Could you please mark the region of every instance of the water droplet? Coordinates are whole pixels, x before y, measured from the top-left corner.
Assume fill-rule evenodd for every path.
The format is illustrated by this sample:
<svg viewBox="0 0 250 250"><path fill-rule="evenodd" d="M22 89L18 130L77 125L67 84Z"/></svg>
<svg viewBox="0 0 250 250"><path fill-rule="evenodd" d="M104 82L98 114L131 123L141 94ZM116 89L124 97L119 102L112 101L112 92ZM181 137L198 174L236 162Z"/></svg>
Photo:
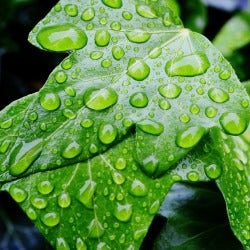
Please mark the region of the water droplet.
<svg viewBox="0 0 250 250"><path fill-rule="evenodd" d="M216 179L221 175L222 171L221 167L215 164L210 164L212 165L206 165L204 168L206 175L211 179Z"/></svg>
<svg viewBox="0 0 250 250"><path fill-rule="evenodd" d="M99 237L103 236L105 230L104 230L103 226L99 221L97 218L94 218L90 223L88 226L89 233L88 236L90 238L101 238Z"/></svg>
<svg viewBox="0 0 250 250"><path fill-rule="evenodd" d="M71 57L69 57L65 58L62 62L61 65L63 69L67 70L71 68L73 64Z"/></svg>
<svg viewBox="0 0 250 250"><path fill-rule="evenodd" d="M92 120L88 118L81 120L80 125L84 128L88 128L92 127L93 123L94 123L93 120Z"/></svg>
<svg viewBox="0 0 250 250"><path fill-rule="evenodd" d="M123 11L122 14L122 16L125 20L130 21L133 17L132 13L131 13L127 11Z"/></svg>
<svg viewBox="0 0 250 250"><path fill-rule="evenodd" d="M64 109L63 111L63 115L67 118L72 120L76 118L76 114L70 109Z"/></svg>
<svg viewBox="0 0 250 250"><path fill-rule="evenodd" d="M140 128L143 132L154 135L160 135L164 130L164 126L160 123L150 120L146 120L142 121L136 124L138 128Z"/></svg>
<svg viewBox="0 0 250 250"><path fill-rule="evenodd" d="M173 23L174 25L174 20L172 11L171 11L168 9L163 17L163 23L166 27L170 27Z"/></svg>
<svg viewBox="0 0 250 250"><path fill-rule="evenodd" d="M98 60L98 59L102 58L103 54L103 52L101 51L92 51L90 54L90 58L94 60Z"/></svg>
<svg viewBox="0 0 250 250"><path fill-rule="evenodd" d="M84 184L79 191L78 196L77 194L77 199L86 207L90 209L94 208L93 207L93 201L94 193L96 189L96 182L90 180L86 180Z"/></svg>
<svg viewBox="0 0 250 250"><path fill-rule="evenodd" d="M210 106L211 107L207 107L205 110L205 113L208 118L212 118L216 116L218 112L217 108Z"/></svg>
<svg viewBox="0 0 250 250"><path fill-rule="evenodd" d="M149 58L154 59L160 56L162 52L162 49L159 47L157 47L153 49L149 52Z"/></svg>
<svg viewBox="0 0 250 250"><path fill-rule="evenodd" d="M119 46L114 46L112 49L112 54L114 58L114 59L119 60L125 55L125 52L123 48Z"/></svg>
<svg viewBox="0 0 250 250"><path fill-rule="evenodd" d="M34 209L32 208L28 208L26 211L26 213L29 219L33 220L33 221L37 219L37 215Z"/></svg>
<svg viewBox="0 0 250 250"><path fill-rule="evenodd" d="M125 205L118 203L117 203L114 211L114 215L119 221L124 222L128 222L132 215L132 205L130 204L123 204Z"/></svg>
<svg viewBox="0 0 250 250"><path fill-rule="evenodd" d="M116 21L112 22L110 25L111 29L117 31L121 30L121 23Z"/></svg>
<svg viewBox="0 0 250 250"><path fill-rule="evenodd" d="M143 59L137 58L133 58L129 60L128 66L128 70L127 74L134 79L138 81L141 81L147 78L150 72L150 68L149 67Z"/></svg>
<svg viewBox="0 0 250 250"><path fill-rule="evenodd" d="M101 66L104 68L110 68L108 67L112 66L112 60L108 59L105 59L101 62Z"/></svg>
<svg viewBox="0 0 250 250"><path fill-rule="evenodd" d="M60 237L61 238L57 238L56 241L56 250L70 250L70 248L68 244L64 238Z"/></svg>
<svg viewBox="0 0 250 250"><path fill-rule="evenodd" d="M32 112L28 114L28 116L29 120L33 121L37 120L38 116L37 112Z"/></svg>
<svg viewBox="0 0 250 250"><path fill-rule="evenodd" d="M115 164L115 168L119 170L121 170L125 169L127 164L126 159L122 158L118 158Z"/></svg>
<svg viewBox="0 0 250 250"><path fill-rule="evenodd" d="M152 176L157 170L159 165L159 161L156 157L155 155L149 155L149 156L145 158L142 162L142 165L141 166L144 171L149 175Z"/></svg>
<svg viewBox="0 0 250 250"><path fill-rule="evenodd" d="M84 31L72 25L68 24L60 24L62 25L47 26L49 27L42 28L39 32L37 36L37 40L38 42L43 48L48 50L60 52L67 51L75 49L80 49L86 46L88 38L87 37Z"/></svg>
<svg viewBox="0 0 250 250"><path fill-rule="evenodd" d="M75 89L73 87L69 86L64 89L64 90L67 95L71 97L75 97L76 93Z"/></svg>
<svg viewBox="0 0 250 250"><path fill-rule="evenodd" d="M190 112L193 114L198 114L200 111L200 109L198 105L194 104L193 103L190 107Z"/></svg>
<svg viewBox="0 0 250 250"><path fill-rule="evenodd" d="M130 189L130 193L135 196L141 197L146 196L148 192L147 188L140 180L136 179L132 182Z"/></svg>
<svg viewBox="0 0 250 250"><path fill-rule="evenodd" d="M40 193L45 195L51 193L53 191L54 187L54 186L51 182L47 181L44 181L40 182L37 186L37 188Z"/></svg>
<svg viewBox="0 0 250 250"><path fill-rule="evenodd" d="M190 120L190 116L187 114L181 114L179 118L181 122L186 123L188 123Z"/></svg>
<svg viewBox="0 0 250 250"><path fill-rule="evenodd" d="M74 17L78 15L78 7L74 4L66 4L64 7L65 12L69 15L69 16Z"/></svg>
<svg viewBox="0 0 250 250"><path fill-rule="evenodd" d="M40 209L44 209L47 205L47 201L43 198L32 196L30 200L31 203L35 208Z"/></svg>
<svg viewBox="0 0 250 250"><path fill-rule="evenodd" d="M181 87L177 86L179 85L173 84L164 84L166 85L161 85L158 89L159 93L164 97L166 97L172 99L176 98L180 95L182 91Z"/></svg>
<svg viewBox="0 0 250 250"><path fill-rule="evenodd" d="M77 157L82 151L82 146L80 145L75 141L72 142L66 146L67 147L63 150L62 154L62 158L63 157L67 159L71 159Z"/></svg>
<svg viewBox="0 0 250 250"><path fill-rule="evenodd" d="M155 200L152 204L149 209L149 214L153 215L157 213L160 207L160 201L159 200Z"/></svg>
<svg viewBox="0 0 250 250"><path fill-rule="evenodd" d="M93 88L89 88L84 94L83 98L85 103L88 108L95 110L103 110L113 105L117 102L118 97L116 93L113 89L109 88L101 89Z"/></svg>
<svg viewBox="0 0 250 250"><path fill-rule="evenodd" d="M98 30L97 32L96 30L95 37L95 42L97 46L103 47L108 45L110 41L111 35L110 37L110 33L106 30Z"/></svg>
<svg viewBox="0 0 250 250"><path fill-rule="evenodd" d="M53 111L59 108L61 103L60 97L55 93L48 93L42 92L40 96L40 103L43 108L48 111Z"/></svg>
<svg viewBox="0 0 250 250"><path fill-rule="evenodd" d="M96 250L111 250L111 248L104 242L100 242L97 246Z"/></svg>
<svg viewBox="0 0 250 250"><path fill-rule="evenodd" d="M6 153L10 145L11 141L9 140L4 140L1 144L0 149L0 153L4 154L5 153Z"/></svg>
<svg viewBox="0 0 250 250"><path fill-rule="evenodd" d="M131 30L133 31L126 32L126 36L130 42L137 43L143 43L149 40L151 36L148 32L143 30L137 29L135 30Z"/></svg>
<svg viewBox="0 0 250 250"><path fill-rule="evenodd" d="M139 240L143 238L147 232L148 229L147 228L145 229L140 229L134 232L134 240L138 241Z"/></svg>
<svg viewBox="0 0 250 250"><path fill-rule="evenodd" d="M247 129L248 125L248 121L243 117L235 113L228 113L226 112L221 116L219 120L222 127L226 133L233 135L239 135L241 134Z"/></svg>
<svg viewBox="0 0 250 250"><path fill-rule="evenodd" d="M98 148L95 144L91 143L89 147L89 152L93 154L97 153L98 152Z"/></svg>
<svg viewBox="0 0 250 250"><path fill-rule="evenodd" d="M45 225L49 227L53 227L59 224L60 220L60 215L59 217L58 213L54 212L48 212L41 216L41 220L43 223Z"/></svg>
<svg viewBox="0 0 250 250"><path fill-rule="evenodd" d="M109 124L102 124L99 129L98 132L98 137L103 144L109 144L111 143L116 139L117 135L117 130L113 125Z"/></svg>
<svg viewBox="0 0 250 250"><path fill-rule="evenodd" d="M83 11L81 17L82 20L84 21L88 21L92 20L95 16L95 12L94 8L90 7L88 8L87 8L84 10Z"/></svg>
<svg viewBox="0 0 250 250"><path fill-rule="evenodd" d="M111 174L112 174L113 181L118 185L120 185L124 183L126 179L125 178L121 173L113 171Z"/></svg>
<svg viewBox="0 0 250 250"><path fill-rule="evenodd" d="M187 176L188 180L189 180L193 182L195 182L199 180L199 174L198 173L194 171L191 171L187 173Z"/></svg>
<svg viewBox="0 0 250 250"><path fill-rule="evenodd" d="M11 154L11 165L9 169L10 174L13 176L17 176L25 172L40 155L42 151L43 146L43 142L40 138L29 143L25 143L23 142L15 147Z"/></svg>
<svg viewBox="0 0 250 250"><path fill-rule="evenodd" d="M211 88L210 90L209 88L208 94L209 98L213 101L217 103L223 103L229 100L229 96L228 93L223 90L219 88Z"/></svg>
<svg viewBox="0 0 250 250"><path fill-rule="evenodd" d="M87 246L85 242L80 238L77 238L76 241L76 250L87 250Z"/></svg>
<svg viewBox="0 0 250 250"><path fill-rule="evenodd" d="M205 73L210 66L210 64L206 55L202 53L194 53L196 54L191 54L189 55L176 57L171 60L166 64L165 69L166 73L170 76L188 76L186 77L199 75Z"/></svg>
<svg viewBox="0 0 250 250"><path fill-rule="evenodd" d="M26 191L22 189L15 186L16 185L11 185L9 192L11 196L16 202L20 203L26 200L27 196L28 196Z"/></svg>
<svg viewBox="0 0 250 250"><path fill-rule="evenodd" d="M60 70L61 71L57 71L55 74L55 78L56 82L60 84L65 82L67 79L67 75L64 71Z"/></svg>
<svg viewBox="0 0 250 250"><path fill-rule="evenodd" d="M47 126L46 123L42 123L40 124L40 128L42 131L46 131L47 130Z"/></svg>
<svg viewBox="0 0 250 250"><path fill-rule="evenodd" d="M148 99L147 95L143 92L137 92L132 95L131 96L129 100L130 104L135 107L139 108L143 108L147 106L148 104Z"/></svg>
<svg viewBox="0 0 250 250"><path fill-rule="evenodd" d="M58 197L58 205L62 208L66 208L70 206L71 202L71 198L69 194L70 193L65 192L61 193Z"/></svg>
<svg viewBox="0 0 250 250"><path fill-rule="evenodd" d="M198 143L205 133L206 131L203 127L199 126L193 126L195 127L190 127L187 129L179 133L178 133L177 137L176 142L179 147L186 148L186 149L190 148L194 146Z"/></svg>
<svg viewBox="0 0 250 250"><path fill-rule="evenodd" d="M229 79L231 75L230 71L226 70L222 71L219 75L219 78L223 80L225 80Z"/></svg>
<svg viewBox="0 0 250 250"><path fill-rule="evenodd" d="M0 127L3 129L7 129L11 127L13 122L12 119L8 119L8 120L1 122Z"/></svg>
<svg viewBox="0 0 250 250"><path fill-rule="evenodd" d="M159 107L163 110L167 110L171 108L171 105L168 100L164 99L160 99L159 102Z"/></svg>
<svg viewBox="0 0 250 250"><path fill-rule="evenodd" d="M157 16L155 10L153 9L149 6L145 4L138 4L140 5L136 5L136 11L139 15L143 17L152 19L153 18L157 18Z"/></svg>
<svg viewBox="0 0 250 250"><path fill-rule="evenodd" d="M102 0L103 3L107 6L111 8L121 8L122 6L122 0Z"/></svg>

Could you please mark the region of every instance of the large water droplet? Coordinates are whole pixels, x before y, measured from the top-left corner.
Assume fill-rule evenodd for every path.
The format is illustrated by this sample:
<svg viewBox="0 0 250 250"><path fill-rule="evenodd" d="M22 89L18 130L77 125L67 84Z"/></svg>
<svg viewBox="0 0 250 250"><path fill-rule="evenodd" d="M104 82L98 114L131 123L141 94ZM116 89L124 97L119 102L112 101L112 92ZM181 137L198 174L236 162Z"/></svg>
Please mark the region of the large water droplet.
<svg viewBox="0 0 250 250"><path fill-rule="evenodd" d="M77 5L73 4L66 4L64 7L65 12L69 15L69 16L74 17L78 15L78 9Z"/></svg>
<svg viewBox="0 0 250 250"><path fill-rule="evenodd" d="M51 182L47 181L43 181L39 183L38 182L37 188L40 193L46 195L52 192L54 188L54 186Z"/></svg>
<svg viewBox="0 0 250 250"><path fill-rule="evenodd" d="M206 131L203 127L199 126L193 126L195 127L190 127L187 129L179 133L178 133L176 141L177 145L183 148L187 148L186 149L190 148L194 146L198 143L205 133Z"/></svg>
<svg viewBox="0 0 250 250"><path fill-rule="evenodd" d="M69 194L70 193L65 192L61 193L58 197L58 205L62 208L66 208L70 206L71 202L71 198Z"/></svg>
<svg viewBox="0 0 250 250"><path fill-rule="evenodd" d="M132 58L131 60L130 58L128 65L128 69L127 74L134 79L138 81L141 81L147 78L150 72L150 68L143 59L137 58Z"/></svg>
<svg viewBox="0 0 250 250"><path fill-rule="evenodd" d="M43 108L48 111L53 111L59 108L61 103L60 97L55 93L50 93L43 92L40 96L40 103Z"/></svg>
<svg viewBox="0 0 250 250"><path fill-rule="evenodd" d="M61 70L56 72L54 77L55 77L56 82L60 84L64 83L67 79L67 74L63 71Z"/></svg>
<svg viewBox="0 0 250 250"><path fill-rule="evenodd" d="M164 130L164 126L160 123L150 120L143 120L145 121L140 121L140 122L136 124L138 128L140 128L143 132L154 135L160 135Z"/></svg>
<svg viewBox="0 0 250 250"><path fill-rule="evenodd" d="M53 227L59 224L60 220L60 217L58 213L54 212L48 212L41 216L41 220L43 223L45 225L49 227Z"/></svg>
<svg viewBox="0 0 250 250"><path fill-rule="evenodd" d="M111 124L102 124L99 129L98 132L98 137L103 144L109 144L111 143L116 139L117 135L117 129Z"/></svg>
<svg viewBox="0 0 250 250"><path fill-rule="evenodd" d="M89 88L84 94L83 98L85 103L88 108L95 110L102 110L107 108L113 105L117 102L118 98L118 97L116 93L113 89L109 88L101 89L93 88Z"/></svg>
<svg viewBox="0 0 250 250"><path fill-rule="evenodd" d="M119 221L124 222L128 222L132 215L132 205L130 204L123 204L117 203L114 211L114 215Z"/></svg>
<svg viewBox="0 0 250 250"><path fill-rule="evenodd" d="M147 188L140 180L136 179L132 182L130 189L130 193L135 196L141 197L146 196L148 192Z"/></svg>
<svg viewBox="0 0 250 250"><path fill-rule="evenodd" d="M71 159L77 157L82 151L82 146L80 145L75 141L72 142L68 145L67 146L62 153L62 157L63 157L67 159Z"/></svg>
<svg viewBox="0 0 250 250"><path fill-rule="evenodd" d="M88 38L87 37L84 31L80 29L75 26L68 24L60 24L62 25L47 26L49 27L42 28L39 32L37 36L37 40L40 45L44 48L48 50L60 52L66 51L83 48L87 43Z"/></svg>
<svg viewBox="0 0 250 250"><path fill-rule="evenodd" d="M126 159L122 158L118 158L115 164L115 168L119 170L121 170L125 169L127 164Z"/></svg>
<svg viewBox="0 0 250 250"><path fill-rule="evenodd" d="M172 99L176 98L180 95L182 91L181 87L177 86L179 85L168 83L170 84L161 85L158 89L159 93L164 97L170 98Z"/></svg>
<svg viewBox="0 0 250 250"><path fill-rule="evenodd" d="M138 4L140 5L136 5L136 11L139 15L143 17L152 19L153 18L157 18L157 16L155 10L153 9L149 6L145 4Z"/></svg>
<svg viewBox="0 0 250 250"><path fill-rule="evenodd" d="M110 37L110 33L106 30L98 30L97 32L96 30L95 37L95 42L97 46L103 47L108 45L110 41L111 35Z"/></svg>
<svg viewBox="0 0 250 250"><path fill-rule="evenodd" d="M42 151L43 146L43 142L41 139L37 139L32 142L28 143L23 142L16 147L11 154L11 165L9 169L10 174L13 176L17 176L25 172L40 155Z"/></svg>
<svg viewBox="0 0 250 250"><path fill-rule="evenodd" d="M226 133L233 135L239 135L241 134L247 129L248 125L248 120L243 117L235 113L224 113L220 118L219 120L222 127Z"/></svg>
<svg viewBox="0 0 250 250"><path fill-rule="evenodd" d="M57 238L56 241L56 250L70 250L70 248L68 244L64 238L60 237L61 238Z"/></svg>
<svg viewBox="0 0 250 250"><path fill-rule="evenodd" d="M219 88L210 88L208 92L208 95L211 100L217 103L223 103L229 100L229 96L228 93L223 90Z"/></svg>
<svg viewBox="0 0 250 250"><path fill-rule="evenodd" d="M86 207L90 209L94 208L93 207L93 201L94 193L96 189L96 182L90 180L86 180L84 184L79 191L78 196L77 194L77 199Z"/></svg>
<svg viewBox="0 0 250 250"><path fill-rule="evenodd" d="M210 66L210 64L207 57L204 53L195 53L189 55L176 57L171 60L166 64L165 69L166 73L170 76L188 76L186 77L199 75L205 73Z"/></svg>
<svg viewBox="0 0 250 250"><path fill-rule="evenodd" d="M211 165L206 165L204 168L206 175L211 179L216 179L221 175L222 171L221 167L215 164L209 164Z"/></svg>
<svg viewBox="0 0 250 250"><path fill-rule="evenodd" d="M83 11L81 17L82 20L84 21L88 21L92 20L95 16L95 12L94 8L90 7L88 8L87 8L84 10Z"/></svg>
<svg viewBox="0 0 250 250"><path fill-rule="evenodd" d="M99 222L100 221L96 218L92 220L88 226L89 234L87 235L91 238L99 238L103 235L105 230L104 231L103 225Z"/></svg>
<svg viewBox="0 0 250 250"><path fill-rule="evenodd" d="M143 30L137 29L138 30L134 30L127 32L126 31L126 35L129 41L135 43L143 43L149 40L151 36L148 32Z"/></svg>
<svg viewBox="0 0 250 250"><path fill-rule="evenodd" d="M111 8L121 8L122 6L122 0L102 0L103 3L107 6Z"/></svg>
<svg viewBox="0 0 250 250"><path fill-rule="evenodd" d="M11 196L16 202L20 203L26 200L27 196L28 196L26 191L22 189L17 187L14 185L13 184L10 188L9 192Z"/></svg>
<svg viewBox="0 0 250 250"><path fill-rule="evenodd" d="M148 99L147 95L143 92L138 92L131 95L131 96L129 100L131 105L138 108L142 108L147 106L148 104Z"/></svg>

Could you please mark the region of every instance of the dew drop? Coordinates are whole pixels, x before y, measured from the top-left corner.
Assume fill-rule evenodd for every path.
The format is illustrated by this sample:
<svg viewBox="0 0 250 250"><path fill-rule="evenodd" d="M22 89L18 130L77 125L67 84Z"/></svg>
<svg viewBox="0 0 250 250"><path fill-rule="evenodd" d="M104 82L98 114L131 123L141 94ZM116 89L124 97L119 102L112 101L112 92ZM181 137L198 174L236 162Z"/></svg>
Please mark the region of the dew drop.
<svg viewBox="0 0 250 250"><path fill-rule="evenodd" d="M159 107L163 110L167 110L171 108L171 105L168 100L164 99L160 99L159 102Z"/></svg>
<svg viewBox="0 0 250 250"><path fill-rule="evenodd" d="M38 117L38 116L37 112L32 112L28 114L28 116L29 120L34 121L36 121Z"/></svg>
<svg viewBox="0 0 250 250"><path fill-rule="evenodd" d="M160 56L162 52L162 49L159 47L157 47L153 49L149 52L149 58L154 59Z"/></svg>
<svg viewBox="0 0 250 250"><path fill-rule="evenodd" d="M136 179L132 182L130 189L130 193L135 196L140 197L146 196L148 192L147 188L140 180Z"/></svg>
<svg viewBox="0 0 250 250"><path fill-rule="evenodd" d="M205 73L210 66L210 64L206 55L202 53L195 53L189 55L176 57L171 60L166 64L165 69L166 73L170 76L188 76L186 77L199 75Z"/></svg>
<svg viewBox="0 0 250 250"><path fill-rule="evenodd" d="M13 122L12 119L8 119L8 120L1 122L0 127L3 129L7 129L11 127Z"/></svg>
<svg viewBox="0 0 250 250"><path fill-rule="evenodd" d="M106 30L98 30L97 32L96 30L95 37L95 42L97 46L103 47L108 45L110 41L110 37L111 37L109 32Z"/></svg>
<svg viewBox="0 0 250 250"><path fill-rule="evenodd" d="M143 108L147 106L148 104L148 99L147 95L143 92L139 92L135 93L130 97L129 101L131 105L137 108Z"/></svg>
<svg viewBox="0 0 250 250"><path fill-rule="evenodd" d="M63 111L63 115L67 118L72 120L76 118L76 114L70 109L64 109Z"/></svg>
<svg viewBox="0 0 250 250"><path fill-rule="evenodd" d="M75 141L72 142L66 146L67 147L63 150L62 154L62 158L63 157L66 159L71 159L77 157L82 151L82 146L80 145Z"/></svg>
<svg viewBox="0 0 250 250"><path fill-rule="evenodd" d="M62 62L61 65L63 69L67 70L71 68L73 64L72 59L69 57L65 58Z"/></svg>
<svg viewBox="0 0 250 250"><path fill-rule="evenodd" d="M138 81L141 81L147 78L150 72L150 68L143 59L137 58L131 58L129 61L128 65L128 69L127 74L134 79Z"/></svg>
<svg viewBox="0 0 250 250"><path fill-rule="evenodd" d="M137 43L142 43L146 42L150 39L151 35L146 31L138 29L134 30L131 31L127 32L126 31L126 36L130 42Z"/></svg>
<svg viewBox="0 0 250 250"><path fill-rule="evenodd" d="M191 172L188 172L187 176L188 180L189 180L193 182L195 182L199 180L199 174L198 173L194 171L189 171Z"/></svg>
<svg viewBox="0 0 250 250"><path fill-rule="evenodd" d="M28 195L27 196L27 192L22 189L17 187L14 185L13 184L10 188L9 192L11 196L16 202L20 203L25 201Z"/></svg>
<svg viewBox="0 0 250 250"><path fill-rule="evenodd" d="M168 83L170 84L161 85L158 89L159 93L164 97L172 99L176 98L180 95L182 91L181 87L177 86L179 85Z"/></svg>
<svg viewBox="0 0 250 250"><path fill-rule="evenodd" d="M121 173L113 171L112 174L113 181L118 185L120 185L124 183L126 179L125 178Z"/></svg>
<svg viewBox="0 0 250 250"><path fill-rule="evenodd" d="M194 104L193 103L190 107L190 112L193 114L198 114L200 111L200 109L198 105Z"/></svg>
<svg viewBox="0 0 250 250"><path fill-rule="evenodd" d="M160 207L160 202L161 201L157 200L153 202L149 209L149 214L153 215L157 213Z"/></svg>
<svg viewBox="0 0 250 250"><path fill-rule="evenodd" d="M223 90L219 88L210 88L208 92L208 95L211 100L217 103L223 103L229 100L229 96L228 93Z"/></svg>
<svg viewBox="0 0 250 250"><path fill-rule="evenodd" d="M122 16L125 20L130 21L133 17L132 13L131 13L127 11L123 11L122 14Z"/></svg>
<svg viewBox="0 0 250 250"><path fill-rule="evenodd" d="M39 183L38 182L37 188L40 193L44 195L46 195L52 192L54 188L54 186L51 182L47 181L43 181Z"/></svg>
<svg viewBox="0 0 250 250"><path fill-rule="evenodd" d="M159 165L159 161L156 157L155 155L149 155L149 156L145 158L142 162L142 165L141 166L144 171L149 175L152 176L157 170Z"/></svg>
<svg viewBox="0 0 250 250"><path fill-rule="evenodd" d="M104 144L109 144L111 143L116 139L117 135L117 130L113 125L109 124L102 124L99 129L98 132L98 137L100 141Z"/></svg>
<svg viewBox="0 0 250 250"><path fill-rule="evenodd" d="M87 250L87 246L85 242L80 238L78 237L76 241L76 250Z"/></svg>
<svg viewBox="0 0 250 250"><path fill-rule="evenodd" d="M76 92L74 88L70 86L68 88L67 86L64 90L67 95L71 97L75 97L76 96Z"/></svg>
<svg viewBox="0 0 250 250"><path fill-rule="evenodd" d="M60 70L61 71L57 71L55 74L55 78L56 82L60 84L65 82L67 79L67 75L64 71Z"/></svg>
<svg viewBox="0 0 250 250"><path fill-rule="evenodd" d="M86 118L82 120L81 119L80 125L84 128L88 128L92 127L93 123L94 123L93 120L89 119L90 118Z"/></svg>
<svg viewBox="0 0 250 250"><path fill-rule="evenodd" d="M100 242L97 246L96 250L111 250L111 248L104 242Z"/></svg>
<svg viewBox="0 0 250 250"><path fill-rule="evenodd" d="M107 87L107 88L104 89L90 88L84 93L83 99L87 107L94 110L103 110L113 105L117 102L118 98L117 93L112 89Z"/></svg>
<svg viewBox="0 0 250 250"><path fill-rule="evenodd" d="M61 193L58 197L58 205L62 208L66 208L70 206L71 202L71 198L69 194L70 193L65 192Z"/></svg>
<svg viewBox="0 0 250 250"><path fill-rule="evenodd" d="M136 124L138 128L144 132L152 135L160 135L164 130L164 126L160 123L150 120L145 120L143 121L142 121Z"/></svg>
<svg viewBox="0 0 250 250"><path fill-rule="evenodd" d="M222 115L219 120L222 127L226 133L233 135L239 135L243 133L247 128L248 126L248 122L246 119L235 113L229 113L227 112L223 114Z"/></svg>
<svg viewBox="0 0 250 250"><path fill-rule="evenodd" d="M114 46L112 49L112 54L114 58L114 59L119 60L125 55L125 52L123 48L119 46Z"/></svg>
<svg viewBox="0 0 250 250"><path fill-rule="evenodd" d="M53 111L59 108L61 103L60 97L55 93L48 93L43 92L40 96L40 103L43 108L48 111Z"/></svg>
<svg viewBox="0 0 250 250"><path fill-rule="evenodd" d="M222 71L219 75L219 78L223 80L225 80L229 79L231 75L230 71L226 70Z"/></svg>
<svg viewBox="0 0 250 250"><path fill-rule="evenodd" d="M122 7L122 0L102 0L103 3L107 6L111 8L117 8L115 9L120 8Z"/></svg>
<svg viewBox="0 0 250 250"><path fill-rule="evenodd" d="M70 250L70 248L68 244L64 238L60 237L61 238L57 238L56 241L56 250Z"/></svg>
<svg viewBox="0 0 250 250"><path fill-rule="evenodd" d="M138 241L139 240L144 237L147 232L147 229L140 229L134 232L134 240Z"/></svg>
<svg viewBox="0 0 250 250"><path fill-rule="evenodd" d="M89 147L89 152L93 154L97 153L98 152L98 148L95 144L91 143Z"/></svg>
<svg viewBox="0 0 250 250"><path fill-rule="evenodd" d="M210 164L212 165L207 165L204 167L205 173L208 177L208 178L212 179L216 179L221 176L222 171L221 167L215 164Z"/></svg>
<svg viewBox="0 0 250 250"><path fill-rule="evenodd" d="M54 212L48 212L41 216L41 220L43 223L45 225L49 227L53 227L59 224L60 220L60 215L59 217L58 213Z"/></svg>
<svg viewBox="0 0 250 250"><path fill-rule="evenodd" d="M114 211L114 215L119 221L124 222L128 222L132 215L132 205L130 204L123 204L117 203L115 208Z"/></svg>
<svg viewBox="0 0 250 250"><path fill-rule="evenodd" d="M89 232L88 237L93 238L99 238L103 236L105 230L104 230L103 226L99 221L97 218L94 218L90 223L88 226L88 228Z"/></svg>
<svg viewBox="0 0 250 250"><path fill-rule="evenodd" d="M136 5L136 12L141 16L147 18L154 19L152 18L157 18L157 16L155 10L150 7L150 6L143 4L138 4L140 5Z"/></svg>
<svg viewBox="0 0 250 250"><path fill-rule="evenodd" d="M116 21L115 21L113 22L112 22L110 26L112 30L117 30L115 31L121 30L121 23Z"/></svg>
<svg viewBox="0 0 250 250"><path fill-rule="evenodd" d="M83 11L81 15L81 19L84 21L88 21L92 20L95 16L95 12L94 8L90 7L88 8L87 8L84 10Z"/></svg>
<svg viewBox="0 0 250 250"><path fill-rule="evenodd" d="M115 164L115 168L119 170L122 170L126 168L127 163L125 158L118 158Z"/></svg>
<svg viewBox="0 0 250 250"><path fill-rule="evenodd" d="M67 51L75 49L80 49L86 46L88 38L87 37L84 31L72 25L68 24L60 24L62 25L47 26L49 27L42 28L39 32L37 36L37 40L40 45L45 49L52 51L60 52Z"/></svg>
<svg viewBox="0 0 250 250"><path fill-rule="evenodd" d="M33 220L33 221L37 219L37 215L34 209L32 208L28 208L26 211L26 213L29 219Z"/></svg>
<svg viewBox="0 0 250 250"><path fill-rule="evenodd" d="M11 141L9 140L4 140L1 144L0 149L0 153L4 154L5 153L6 153L10 145Z"/></svg>
<svg viewBox="0 0 250 250"><path fill-rule="evenodd" d="M32 196L30 200L31 203L35 208L40 209L44 209L47 205L47 201L43 198Z"/></svg>
<svg viewBox="0 0 250 250"><path fill-rule="evenodd" d="M212 118L216 116L218 112L217 108L210 106L211 107L207 107L205 110L205 113L208 118Z"/></svg>
<svg viewBox="0 0 250 250"><path fill-rule="evenodd" d="M92 209L93 207L93 201L94 193L96 189L96 182L90 180L86 180L84 184L79 191L78 196L77 194L77 199L87 208Z"/></svg>
<svg viewBox="0 0 250 250"><path fill-rule="evenodd" d="M179 133L178 133L177 137L176 142L178 146L186 149L191 148L197 144L203 136L204 135L206 131L203 127L199 126L193 126L195 127L190 127L187 129Z"/></svg>

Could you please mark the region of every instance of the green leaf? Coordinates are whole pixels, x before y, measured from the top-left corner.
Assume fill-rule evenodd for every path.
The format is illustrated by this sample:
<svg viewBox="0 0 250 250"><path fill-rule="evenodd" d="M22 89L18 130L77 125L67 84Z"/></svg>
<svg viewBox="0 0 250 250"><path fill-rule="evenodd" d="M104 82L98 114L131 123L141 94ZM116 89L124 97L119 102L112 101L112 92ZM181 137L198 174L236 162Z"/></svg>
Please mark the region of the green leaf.
<svg viewBox="0 0 250 250"><path fill-rule="evenodd" d="M29 39L34 45L49 51L62 52L71 51L70 55L52 72L44 86L39 92L9 106L0 113L0 130L1 146L4 150L0 156L0 181L3 190L8 190L42 232L57 249L81 248L88 247L102 249L116 249L120 243L127 249L138 248L153 218L170 187L177 181L205 181L216 178L204 170L206 164L210 163L206 146L201 147L202 139L210 140L209 130L214 127L218 127L230 134L237 135L243 133L247 127L249 118L249 97L229 64L207 39L198 34L183 28L180 20L168 7L165 1L107 1L63 1L59 2L51 11L31 32ZM191 165L184 164L192 161L196 163Z"/></svg>

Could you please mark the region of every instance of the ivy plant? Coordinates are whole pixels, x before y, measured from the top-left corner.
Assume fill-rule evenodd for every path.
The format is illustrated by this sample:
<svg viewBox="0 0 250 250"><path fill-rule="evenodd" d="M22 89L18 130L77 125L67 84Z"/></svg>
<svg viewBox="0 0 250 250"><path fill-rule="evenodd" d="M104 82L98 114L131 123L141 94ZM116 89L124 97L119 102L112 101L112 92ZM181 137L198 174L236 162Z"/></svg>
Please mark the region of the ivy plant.
<svg viewBox="0 0 250 250"><path fill-rule="evenodd" d="M248 128L250 114L249 105L249 96L230 65L218 50L203 36L183 27L181 20L166 0L85 0L61 0L30 33L29 41L38 48L55 52L69 52L68 56L55 68L40 91L15 101L0 112L0 190L8 191L55 249L139 249L151 223L170 188L177 182L200 182L215 181L224 196L231 227L245 249L250 249L249 172L250 132Z"/></svg>

